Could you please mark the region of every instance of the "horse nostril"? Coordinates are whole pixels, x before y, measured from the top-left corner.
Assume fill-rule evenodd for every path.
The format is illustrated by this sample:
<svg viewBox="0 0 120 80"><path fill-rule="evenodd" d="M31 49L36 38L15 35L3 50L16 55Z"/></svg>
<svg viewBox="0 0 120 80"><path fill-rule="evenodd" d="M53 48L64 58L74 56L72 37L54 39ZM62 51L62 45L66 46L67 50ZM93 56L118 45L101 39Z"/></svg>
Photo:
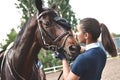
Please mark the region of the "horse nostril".
<svg viewBox="0 0 120 80"><path fill-rule="evenodd" d="M80 54L80 46L78 45L72 45L70 46L69 47L69 54L72 58L70 59L73 60Z"/></svg>
<svg viewBox="0 0 120 80"><path fill-rule="evenodd" d="M80 53L80 46L79 45L73 46L75 45L73 45L69 46L70 55L71 54L76 54L76 55Z"/></svg>
<svg viewBox="0 0 120 80"><path fill-rule="evenodd" d="M72 44L69 48L70 53L71 55L75 54L73 55L77 54L76 51L77 53L76 49L77 51L77 47L73 45Z"/></svg>
<svg viewBox="0 0 120 80"><path fill-rule="evenodd" d="M72 45L70 47L69 45L69 50L73 51L76 47L77 46Z"/></svg>

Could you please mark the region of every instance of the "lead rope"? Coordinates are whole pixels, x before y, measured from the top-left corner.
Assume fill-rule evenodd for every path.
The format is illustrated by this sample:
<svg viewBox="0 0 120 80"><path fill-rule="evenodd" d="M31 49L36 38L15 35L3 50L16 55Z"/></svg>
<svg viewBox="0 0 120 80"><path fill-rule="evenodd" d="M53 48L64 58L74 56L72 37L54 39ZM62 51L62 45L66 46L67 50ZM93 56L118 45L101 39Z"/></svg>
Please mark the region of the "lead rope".
<svg viewBox="0 0 120 80"><path fill-rule="evenodd" d="M63 73L63 69L58 78L58 80L60 80L61 77ZM70 59L69 64L72 62Z"/></svg>
<svg viewBox="0 0 120 80"><path fill-rule="evenodd" d="M60 80L60 76L61 77L63 73L63 69L58 78L58 80Z"/></svg>

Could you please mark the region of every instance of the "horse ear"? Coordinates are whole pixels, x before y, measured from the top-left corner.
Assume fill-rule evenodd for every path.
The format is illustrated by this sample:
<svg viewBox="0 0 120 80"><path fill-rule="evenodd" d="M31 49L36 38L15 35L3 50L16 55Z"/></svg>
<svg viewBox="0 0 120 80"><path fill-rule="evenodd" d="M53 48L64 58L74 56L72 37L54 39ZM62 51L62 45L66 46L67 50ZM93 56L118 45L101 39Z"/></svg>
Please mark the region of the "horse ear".
<svg viewBox="0 0 120 80"><path fill-rule="evenodd" d="M54 2L51 7L53 9L57 10L57 6Z"/></svg>
<svg viewBox="0 0 120 80"><path fill-rule="evenodd" d="M40 0L35 0L35 4L37 9L38 9L39 13L43 11L42 6L42 1Z"/></svg>

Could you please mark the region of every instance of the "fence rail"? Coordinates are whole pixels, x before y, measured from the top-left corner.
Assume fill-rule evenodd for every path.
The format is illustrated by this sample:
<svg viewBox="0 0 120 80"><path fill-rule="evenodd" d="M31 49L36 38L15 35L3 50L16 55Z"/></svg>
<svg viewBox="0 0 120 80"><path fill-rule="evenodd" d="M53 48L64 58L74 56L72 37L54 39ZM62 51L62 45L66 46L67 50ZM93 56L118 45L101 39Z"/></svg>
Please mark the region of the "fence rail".
<svg viewBox="0 0 120 80"><path fill-rule="evenodd" d="M60 66L55 66L47 68L44 69L44 70L46 74L56 72L62 70L62 65L58 65ZM120 56L120 53L118 53L118 56ZM110 56L108 56L106 57L110 58Z"/></svg>
<svg viewBox="0 0 120 80"><path fill-rule="evenodd" d="M55 66L47 68L44 69L44 70L46 74L59 71L62 70L62 65L58 65L60 66Z"/></svg>

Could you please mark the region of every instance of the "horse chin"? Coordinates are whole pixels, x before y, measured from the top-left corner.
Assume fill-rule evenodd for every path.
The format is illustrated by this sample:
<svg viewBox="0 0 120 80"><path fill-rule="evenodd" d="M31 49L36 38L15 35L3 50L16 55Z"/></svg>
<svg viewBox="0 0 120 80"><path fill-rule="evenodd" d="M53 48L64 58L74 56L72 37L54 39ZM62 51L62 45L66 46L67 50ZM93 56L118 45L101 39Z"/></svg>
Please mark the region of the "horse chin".
<svg viewBox="0 0 120 80"><path fill-rule="evenodd" d="M66 52L65 57L66 55L66 58L68 61L72 61L76 59L75 58L79 55L75 55L74 53L74 55Z"/></svg>

